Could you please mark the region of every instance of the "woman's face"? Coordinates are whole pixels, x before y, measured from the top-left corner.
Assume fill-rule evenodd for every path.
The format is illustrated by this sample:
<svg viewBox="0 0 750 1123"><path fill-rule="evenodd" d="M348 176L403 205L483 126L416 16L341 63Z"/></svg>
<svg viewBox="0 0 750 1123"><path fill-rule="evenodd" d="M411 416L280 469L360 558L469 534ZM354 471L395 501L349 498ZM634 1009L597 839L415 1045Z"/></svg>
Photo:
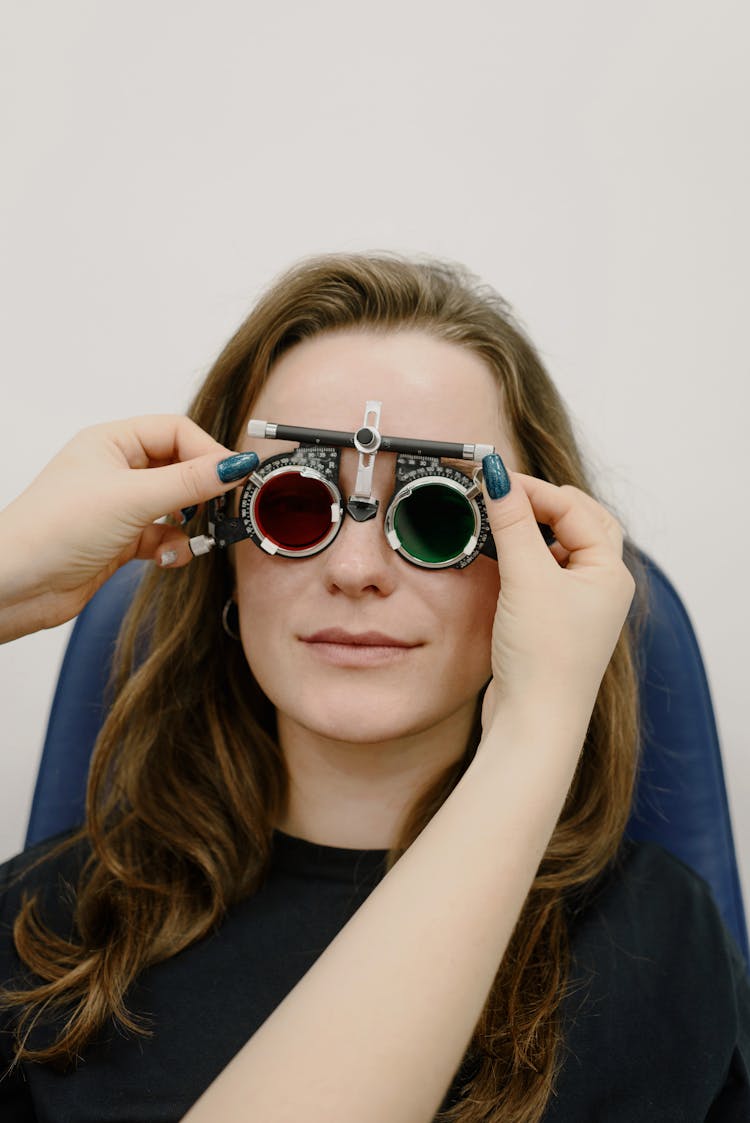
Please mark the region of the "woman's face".
<svg viewBox="0 0 750 1123"><path fill-rule="evenodd" d="M268 555L248 539L232 549L242 644L251 670L286 726L293 722L318 735L352 743L370 743L408 736L473 713L477 695L490 676L490 639L499 586L497 562L481 555L465 569L424 570L407 562L389 546L383 531L384 513L394 488L396 453L377 453L371 494L380 501L376 517L360 524L346 514L336 539L321 553L301 560ZM254 417L278 423L351 431L362 426L366 400L382 401L380 432L387 435L494 445L511 471L520 467L500 417L498 386L486 363L470 351L413 329L385 334L357 331L324 334L300 343L280 358L252 411ZM354 634L375 631L409 644L405 647L346 647L306 639L332 627ZM358 455L355 449L341 450L339 488L344 502L354 492ZM246 437L240 448L256 450L261 460L296 447L295 443ZM468 475L477 466L466 461Z"/></svg>

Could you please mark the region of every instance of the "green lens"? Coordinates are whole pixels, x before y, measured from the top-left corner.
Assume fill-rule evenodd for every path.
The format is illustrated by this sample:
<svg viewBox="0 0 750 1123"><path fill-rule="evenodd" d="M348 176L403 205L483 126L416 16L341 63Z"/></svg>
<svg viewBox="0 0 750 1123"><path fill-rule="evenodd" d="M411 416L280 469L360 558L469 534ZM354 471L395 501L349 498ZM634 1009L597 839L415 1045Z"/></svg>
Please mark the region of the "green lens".
<svg viewBox="0 0 750 1123"><path fill-rule="evenodd" d="M464 495L450 487L437 483L431 483L417 488L397 506L394 516L393 526L400 543L409 554L419 561L434 564L444 563L461 556L475 529L474 513L470 502Z"/></svg>

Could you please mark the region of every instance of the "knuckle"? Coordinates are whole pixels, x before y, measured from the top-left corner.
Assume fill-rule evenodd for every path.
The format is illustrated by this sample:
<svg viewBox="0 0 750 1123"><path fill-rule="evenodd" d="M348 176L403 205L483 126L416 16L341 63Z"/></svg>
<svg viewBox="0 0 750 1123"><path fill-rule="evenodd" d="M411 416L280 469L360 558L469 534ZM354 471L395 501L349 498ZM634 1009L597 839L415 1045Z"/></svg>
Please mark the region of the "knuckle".
<svg viewBox="0 0 750 1123"><path fill-rule="evenodd" d="M105 434L109 432L110 424L112 423L103 422L101 423L95 423L84 426L79 430L77 435L82 438L89 439L103 433Z"/></svg>
<svg viewBox="0 0 750 1123"><path fill-rule="evenodd" d="M562 484L559 489L572 499L593 506L592 510L594 510L607 530L616 532L620 537L624 537L624 529L618 520L606 506L587 492L571 484Z"/></svg>
<svg viewBox="0 0 750 1123"><path fill-rule="evenodd" d="M616 530L620 533L623 533L623 527L614 513L608 508L600 505L605 518L605 520L610 527Z"/></svg>
<svg viewBox="0 0 750 1123"><path fill-rule="evenodd" d="M196 505L202 501L200 480L194 464L190 462L181 462L179 466L180 472L180 477L186 499L191 501L183 503L184 507Z"/></svg>

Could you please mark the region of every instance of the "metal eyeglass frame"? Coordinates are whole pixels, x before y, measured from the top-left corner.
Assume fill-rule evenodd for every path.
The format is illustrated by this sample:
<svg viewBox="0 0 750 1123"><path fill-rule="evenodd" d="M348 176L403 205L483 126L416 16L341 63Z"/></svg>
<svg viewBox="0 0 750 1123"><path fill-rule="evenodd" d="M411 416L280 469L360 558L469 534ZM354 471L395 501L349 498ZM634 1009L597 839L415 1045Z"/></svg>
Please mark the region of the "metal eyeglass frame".
<svg viewBox="0 0 750 1123"><path fill-rule="evenodd" d="M478 465L470 478L459 470L440 463L440 457L477 462L495 450L493 445L465 444L383 436L379 432L381 401L367 401L362 425L355 433L292 426L251 419L246 430L251 437L300 442L297 449L266 458L246 481L240 497L238 518L226 515L226 494L208 501L208 535L190 539L190 548L195 555L207 552L215 546L222 548L249 538L268 554L298 559L312 556L327 548L337 536L345 513L360 522L375 518L380 502L372 496L373 473L377 451L397 452L395 487L386 507L384 530L389 545L409 563L426 569L465 568L481 554L496 559L497 555L481 490L482 468ZM292 470L315 478L328 489L331 499L331 528L328 534L309 548L285 549L265 536L254 513L261 487L272 478ZM447 561L429 562L410 554L396 533L395 518L399 505L420 487L436 483L455 491L468 501L474 515L474 529L461 552ZM353 447L360 453L354 492L344 504L338 484L341 448ZM537 523L547 545L556 541L549 525Z"/></svg>

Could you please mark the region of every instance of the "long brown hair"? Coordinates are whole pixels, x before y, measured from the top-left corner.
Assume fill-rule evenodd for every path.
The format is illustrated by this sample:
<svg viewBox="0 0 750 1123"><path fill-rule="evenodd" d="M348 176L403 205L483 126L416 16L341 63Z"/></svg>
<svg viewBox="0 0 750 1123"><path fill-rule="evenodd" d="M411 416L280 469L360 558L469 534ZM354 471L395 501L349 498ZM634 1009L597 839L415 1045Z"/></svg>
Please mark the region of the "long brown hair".
<svg viewBox="0 0 750 1123"><path fill-rule="evenodd" d="M112 1015L124 1030L150 1035L126 1009L127 989L146 967L175 955L219 925L228 907L258 890L268 868L274 824L285 807L288 776L276 738L275 711L254 680L240 644L229 639L220 625L222 608L233 587L226 554L217 550L203 562L168 572L153 566L142 581L120 631L112 681L112 705L93 752L87 790L85 824L44 858L86 839L92 849L80 875L75 904L76 938L68 941L48 929L26 896L12 930L20 958L42 981L37 986L4 992L3 1005L20 1007L14 1059L68 1065ZM460 265L379 253L323 255L303 261L278 278L226 345L189 408L189 416L225 446L238 448L244 422L275 361L298 342L320 333L356 328L378 331L415 328L468 348L493 370L522 471L558 484L571 483L615 510L593 491L565 406L531 342L504 300ZM560 1005L570 978L569 925L574 906L615 862L630 810L639 754L638 636L645 614L645 573L627 536L624 559L636 579L636 599L603 678L573 783L470 1042L464 1098L440 1117L451 1123L535 1123L544 1113L561 1060ZM461 759L447 769L411 807L386 864L390 870L452 791L476 752L480 731L478 698L474 727ZM66 1009L67 1017L58 1037L47 1048L30 1049L27 1038L39 1014Z"/></svg>

